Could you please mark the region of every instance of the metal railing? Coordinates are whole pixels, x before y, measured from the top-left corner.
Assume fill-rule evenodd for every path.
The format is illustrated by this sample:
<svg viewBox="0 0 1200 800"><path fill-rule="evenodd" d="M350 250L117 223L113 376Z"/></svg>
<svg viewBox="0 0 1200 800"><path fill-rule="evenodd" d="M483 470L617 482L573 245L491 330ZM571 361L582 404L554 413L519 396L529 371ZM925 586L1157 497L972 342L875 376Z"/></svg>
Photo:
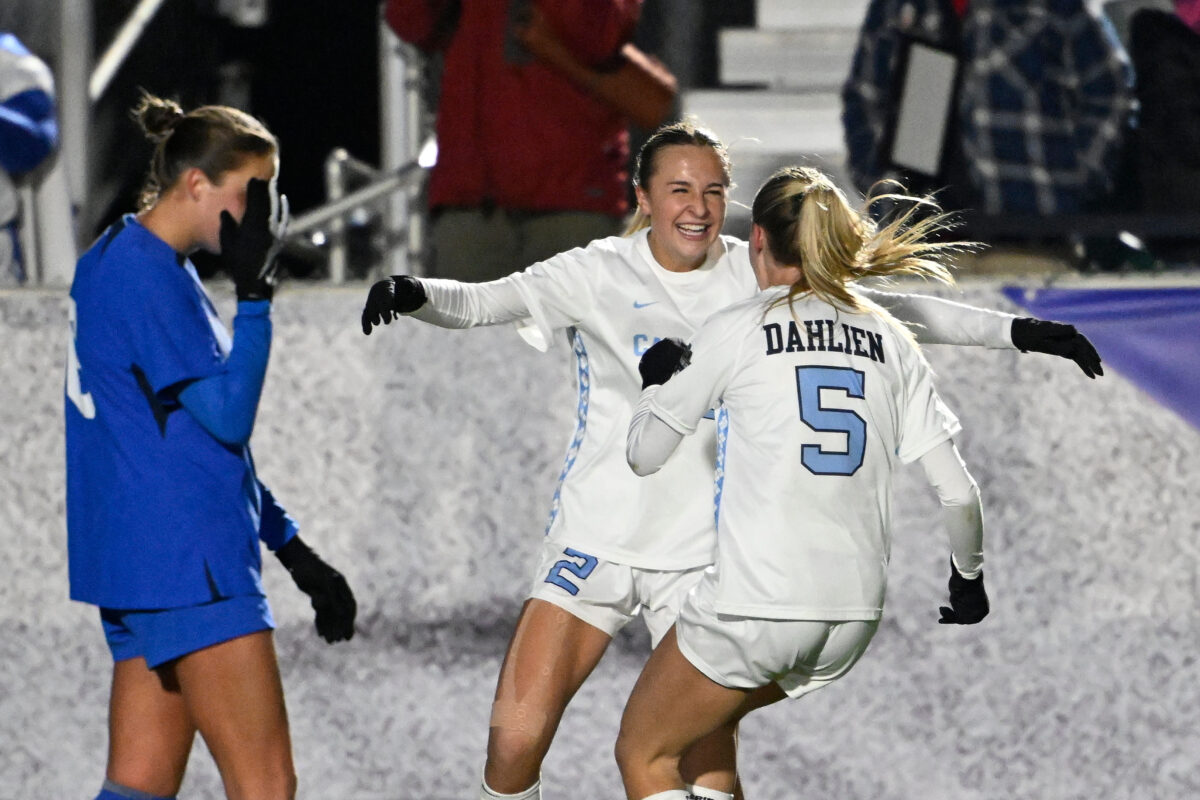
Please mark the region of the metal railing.
<svg viewBox="0 0 1200 800"><path fill-rule="evenodd" d="M328 281L341 284L347 277L346 220L366 209L380 212L386 264L375 265L374 271L423 274L424 216L420 201L423 179L437 151L431 136L432 125L423 101L423 61L418 51L398 40L380 18L378 39L379 61L381 166L377 168L354 158L342 148L335 149L325 161L326 203L292 220L288 247L307 256L326 253ZM166 0L139 0L93 68L90 57L93 26L91 0L58 0L62 48L58 72L58 98L62 143L54 176L22 190L22 233L29 285L64 285L71 280L79 243L76 236L64 236L64 231L90 227L90 167L87 141L94 110ZM366 182L351 192L348 185Z"/></svg>
<svg viewBox="0 0 1200 800"><path fill-rule="evenodd" d="M413 212L414 196L421 186L428 166L425 158L419 157L390 171L381 171L353 157L345 149L337 148L325 161L326 203L294 219L289 227L289 243L296 243L307 239L311 245L328 247L328 281L338 285L346 281L348 261L346 236L347 218L363 209L379 207L384 211L382 218L386 221L395 193L404 192L409 212ZM407 261L398 271L410 274L422 274L420 252L423 239L424 217L420 213L406 213L403 227L384 226L384 252L400 255ZM355 178L369 182L347 193L347 185ZM431 138L426 144L426 151L437 146Z"/></svg>

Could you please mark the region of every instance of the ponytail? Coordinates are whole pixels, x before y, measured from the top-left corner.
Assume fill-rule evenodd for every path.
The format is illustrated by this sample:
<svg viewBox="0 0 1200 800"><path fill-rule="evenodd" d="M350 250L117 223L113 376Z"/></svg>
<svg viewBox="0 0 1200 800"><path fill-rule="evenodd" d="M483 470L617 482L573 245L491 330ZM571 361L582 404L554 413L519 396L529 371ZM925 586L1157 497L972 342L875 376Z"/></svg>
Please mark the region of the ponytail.
<svg viewBox="0 0 1200 800"><path fill-rule="evenodd" d="M857 313L882 311L877 305L851 289L851 284L868 277L888 278L906 273L952 285L954 280L945 262L956 252L973 249L970 243L929 241L931 236L952 227L951 217L942 213L931 199L908 196L901 193L874 193L885 185L874 186L860 210L852 207L842 191L817 169L795 166L782 169L773 174L758 192L752 208L752 221L764 229L767 247L777 263L801 266L801 277L778 302L791 306L796 298L808 292L833 306ZM906 209L880 228L867 213L873 204L890 200Z"/></svg>

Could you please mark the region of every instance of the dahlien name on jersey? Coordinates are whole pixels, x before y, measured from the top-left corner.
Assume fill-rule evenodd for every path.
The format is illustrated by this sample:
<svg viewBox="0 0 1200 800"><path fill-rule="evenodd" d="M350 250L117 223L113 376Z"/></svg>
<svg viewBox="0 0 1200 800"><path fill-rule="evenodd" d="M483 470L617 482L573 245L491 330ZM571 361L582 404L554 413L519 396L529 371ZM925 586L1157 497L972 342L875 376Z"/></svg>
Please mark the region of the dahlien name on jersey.
<svg viewBox="0 0 1200 800"><path fill-rule="evenodd" d="M882 339L882 334L826 319L798 321L794 320L788 321L786 335L780 323L771 323L763 325L766 341L766 355L774 355L782 352L815 351L841 352L870 359L881 363L885 362Z"/></svg>

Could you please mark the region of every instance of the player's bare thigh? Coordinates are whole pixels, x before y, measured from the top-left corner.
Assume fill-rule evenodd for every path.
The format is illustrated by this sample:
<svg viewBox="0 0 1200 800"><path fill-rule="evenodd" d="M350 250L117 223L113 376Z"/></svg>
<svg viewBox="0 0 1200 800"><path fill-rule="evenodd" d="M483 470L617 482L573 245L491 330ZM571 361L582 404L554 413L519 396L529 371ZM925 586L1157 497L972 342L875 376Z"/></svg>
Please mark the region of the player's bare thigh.
<svg viewBox="0 0 1200 800"><path fill-rule="evenodd" d="M176 795L181 785L192 746L195 731L174 675L168 670L150 670L141 656L116 662L114 666L109 715L109 749L106 776L115 783L156 796L169 797Z"/></svg>
<svg viewBox="0 0 1200 800"><path fill-rule="evenodd" d="M271 631L259 631L202 649L178 659L173 666L190 715L216 761L229 799L262 798L289 800L295 796L296 786L288 723L281 681Z"/></svg>
<svg viewBox="0 0 1200 800"><path fill-rule="evenodd" d="M693 745L724 726L731 728L749 711L783 697L777 688L735 689L718 685L694 667L680 652L673 627L652 654L634 687L623 714L615 753L629 797L641 797L683 786L680 758Z"/></svg>
<svg viewBox="0 0 1200 800"><path fill-rule="evenodd" d="M513 635L500 673L491 717L485 778L492 789L503 794L525 790L537 780L541 763L549 747L566 706L598 663L611 640L610 635L547 601L533 598L526 602Z"/></svg>

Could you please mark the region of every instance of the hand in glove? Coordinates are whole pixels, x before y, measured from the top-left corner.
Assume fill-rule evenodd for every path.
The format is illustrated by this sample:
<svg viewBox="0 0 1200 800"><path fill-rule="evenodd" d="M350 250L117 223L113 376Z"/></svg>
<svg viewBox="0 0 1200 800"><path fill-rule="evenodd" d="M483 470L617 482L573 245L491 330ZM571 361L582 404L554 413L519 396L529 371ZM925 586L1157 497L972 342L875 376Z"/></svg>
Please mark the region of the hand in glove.
<svg viewBox="0 0 1200 800"><path fill-rule="evenodd" d="M1101 359L1091 342L1072 325L1033 318L1017 318L1012 321L1011 338L1014 346L1023 352L1041 352L1074 360L1090 379L1104 374L1101 365Z"/></svg>
<svg viewBox="0 0 1200 800"><path fill-rule="evenodd" d="M362 327L364 334L370 335L373 326L388 324L401 314L416 311L426 303L427 298L424 288L418 280L410 276L392 276L374 284L370 290L362 314Z"/></svg>
<svg viewBox="0 0 1200 800"><path fill-rule="evenodd" d="M298 588L310 597L316 614L315 623L318 634L329 643L352 639L357 606L352 592L343 576L314 553L297 534L276 551L276 556L289 572Z"/></svg>
<svg viewBox="0 0 1200 800"><path fill-rule="evenodd" d="M226 209L220 213L220 264L234 281L238 301L271 300L276 282L277 264L276 257L284 239L289 219L289 208L286 196L278 194L275 177L269 182L253 177L247 184L245 212L239 224Z"/></svg>
<svg viewBox="0 0 1200 800"><path fill-rule="evenodd" d="M951 558L951 572L949 583L950 607L943 606L939 608L941 615L939 624L976 624L989 614L989 604L984 584L982 571L975 579L966 579L958 571Z"/></svg>
<svg viewBox="0 0 1200 800"><path fill-rule="evenodd" d="M664 383L673 375L688 366L691 356L691 347L679 338L667 338L659 341L646 350L639 363L639 372L643 380L642 388Z"/></svg>

